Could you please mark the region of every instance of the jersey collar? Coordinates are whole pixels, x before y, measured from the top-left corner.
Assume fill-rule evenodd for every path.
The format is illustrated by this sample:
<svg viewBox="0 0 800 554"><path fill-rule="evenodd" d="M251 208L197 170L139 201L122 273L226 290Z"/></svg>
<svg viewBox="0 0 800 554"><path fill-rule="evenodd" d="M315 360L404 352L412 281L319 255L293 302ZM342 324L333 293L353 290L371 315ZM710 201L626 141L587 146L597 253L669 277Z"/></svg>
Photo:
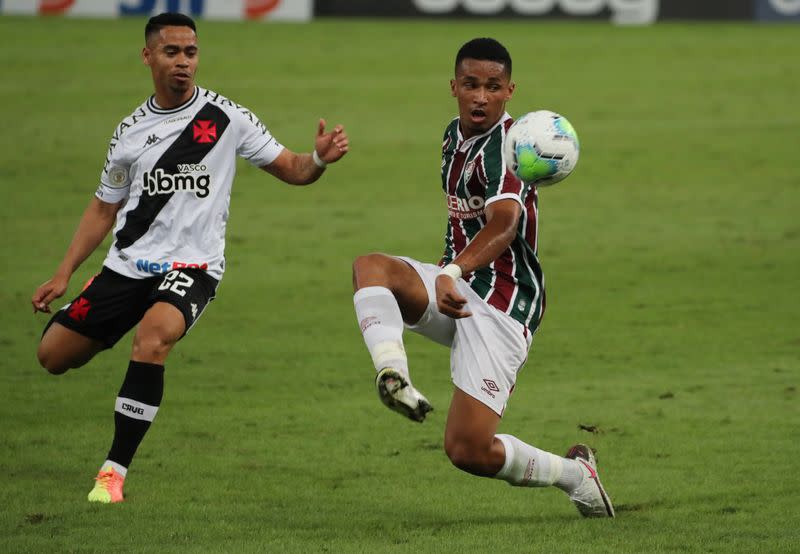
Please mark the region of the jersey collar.
<svg viewBox="0 0 800 554"><path fill-rule="evenodd" d="M496 124L482 134L474 136L468 139L464 139L460 127L460 120L457 124L457 139L458 149L462 151L472 146L477 141L493 133L498 126L502 125L505 121L511 117L509 113L505 111Z"/></svg>
<svg viewBox="0 0 800 554"><path fill-rule="evenodd" d="M195 102L199 95L199 87L195 85L193 94L191 98L177 107L172 109L161 109L155 102L155 95L152 95L147 101L147 108L152 112L156 114L172 114L180 111L190 106Z"/></svg>

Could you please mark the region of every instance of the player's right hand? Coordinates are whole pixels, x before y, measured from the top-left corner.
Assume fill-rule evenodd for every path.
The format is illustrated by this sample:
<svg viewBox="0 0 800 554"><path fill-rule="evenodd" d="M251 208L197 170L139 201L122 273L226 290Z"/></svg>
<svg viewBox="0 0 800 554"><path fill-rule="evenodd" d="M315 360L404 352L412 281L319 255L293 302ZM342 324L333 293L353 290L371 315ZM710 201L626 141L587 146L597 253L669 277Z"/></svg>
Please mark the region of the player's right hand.
<svg viewBox="0 0 800 554"><path fill-rule="evenodd" d="M62 296L66 291L68 284L68 279L59 276L55 276L37 288L31 300L33 308L33 313L40 311L44 313L52 313L49 304L54 300Z"/></svg>
<svg viewBox="0 0 800 554"><path fill-rule="evenodd" d="M459 293L454 279L447 275L438 275L435 282L436 290L436 301L439 312L452 318L459 319L472 316L472 313L463 309L467 302L467 299Z"/></svg>
<svg viewBox="0 0 800 554"><path fill-rule="evenodd" d="M332 163L337 161L343 157L349 150L349 139L342 125L336 125L332 132L325 134L326 121L323 119L319 119L318 128L315 143L315 149L320 159L327 163Z"/></svg>

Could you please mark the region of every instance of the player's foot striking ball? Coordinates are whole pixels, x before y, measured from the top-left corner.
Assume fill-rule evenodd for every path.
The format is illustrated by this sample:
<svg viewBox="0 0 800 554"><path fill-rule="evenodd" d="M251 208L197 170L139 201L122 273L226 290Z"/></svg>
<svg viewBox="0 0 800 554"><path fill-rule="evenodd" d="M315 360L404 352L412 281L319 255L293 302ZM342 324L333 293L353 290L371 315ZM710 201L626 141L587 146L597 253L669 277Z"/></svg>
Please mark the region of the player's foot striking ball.
<svg viewBox="0 0 800 554"><path fill-rule="evenodd" d="M412 420L422 422L431 406L412 384L403 338L405 328L450 348L450 372L454 387L445 429L444 449L452 464L466 473L503 480L515 486L532 487L554 486L566 492L585 516L613 516L613 508L599 481L593 456L588 448L572 448L570 457L563 458L497 430L520 371L525 362L545 308L544 276L537 255L539 217L537 183L551 183L567 174L577 156L566 158L571 164L533 163L524 180L514 172L534 159L542 125L520 125L515 132L518 149L511 154L524 156L511 165L503 146L514 121L504 108L516 89L511 79L511 59L506 49L492 38L470 40L458 52L449 91L457 100L459 114L445 128L442 144L441 182L448 210L444 252L437 264L377 253L359 256L353 263L354 306L361 332L375 369L379 397L386 406ZM562 125L561 135L566 136L566 120L547 113L545 136L552 138L555 125ZM542 153L554 159L563 153L550 144ZM534 139L529 151L526 137Z"/></svg>
<svg viewBox="0 0 800 554"><path fill-rule="evenodd" d="M46 327L38 347L38 360L52 375L87 364L99 351L113 347L128 331L137 326L129 365L114 405L114 439L88 500L105 503L122 502L122 483L132 459L155 418L162 400L166 359L177 342L193 327L214 296L225 269L225 232L237 155L288 184L307 185L319 179L327 165L340 159L349 149L348 137L340 124L327 133L324 119L317 122L313 153L296 153L282 146L250 110L194 82L200 56L195 21L179 13L166 13L151 18L146 25L143 61L150 68L155 92L118 125L112 136L98 187L54 276L36 290L32 298L33 310L50 313L50 303L65 294L72 274L113 229L114 240L100 272L76 298L56 312Z"/></svg>

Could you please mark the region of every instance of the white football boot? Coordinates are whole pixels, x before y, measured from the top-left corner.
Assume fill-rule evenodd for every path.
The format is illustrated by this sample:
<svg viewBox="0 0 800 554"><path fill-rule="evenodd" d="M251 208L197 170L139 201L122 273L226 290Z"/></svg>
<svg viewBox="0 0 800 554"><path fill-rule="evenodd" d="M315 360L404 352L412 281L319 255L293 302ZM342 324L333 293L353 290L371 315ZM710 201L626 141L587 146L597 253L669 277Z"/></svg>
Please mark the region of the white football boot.
<svg viewBox="0 0 800 554"><path fill-rule="evenodd" d="M591 448L583 444L578 444L571 447L565 457L577 461L581 466L583 474L583 479L579 486L569 494L570 499L584 517L615 517L614 509L610 499L600 481L597 471L597 463Z"/></svg>
<svg viewBox="0 0 800 554"><path fill-rule="evenodd" d="M427 413L434 409L429 402L420 392L416 390L400 372L393 368L387 367L378 372L375 381L378 393L381 400L386 406L414 421L423 422Z"/></svg>

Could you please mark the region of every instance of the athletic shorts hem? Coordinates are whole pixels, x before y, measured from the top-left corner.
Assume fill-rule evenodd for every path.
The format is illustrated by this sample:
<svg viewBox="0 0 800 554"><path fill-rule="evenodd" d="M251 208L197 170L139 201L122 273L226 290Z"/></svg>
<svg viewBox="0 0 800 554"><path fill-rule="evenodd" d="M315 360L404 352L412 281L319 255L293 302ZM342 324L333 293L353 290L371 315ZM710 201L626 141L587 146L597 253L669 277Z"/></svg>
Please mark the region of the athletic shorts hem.
<svg viewBox="0 0 800 554"><path fill-rule="evenodd" d="M66 316L65 310L61 309L53 315L51 319L46 326L42 336L49 330L53 323L57 323L70 330L86 338L100 342L104 345L104 350L110 349L123 337L110 337L97 335L86 329L81 329L73 320Z"/></svg>
<svg viewBox="0 0 800 554"><path fill-rule="evenodd" d="M457 378L453 377L453 383L456 388L484 405L490 409L502 418L504 412L507 405L508 396L504 396L502 400L488 398L484 395L478 395L475 391L473 387L458 382Z"/></svg>

